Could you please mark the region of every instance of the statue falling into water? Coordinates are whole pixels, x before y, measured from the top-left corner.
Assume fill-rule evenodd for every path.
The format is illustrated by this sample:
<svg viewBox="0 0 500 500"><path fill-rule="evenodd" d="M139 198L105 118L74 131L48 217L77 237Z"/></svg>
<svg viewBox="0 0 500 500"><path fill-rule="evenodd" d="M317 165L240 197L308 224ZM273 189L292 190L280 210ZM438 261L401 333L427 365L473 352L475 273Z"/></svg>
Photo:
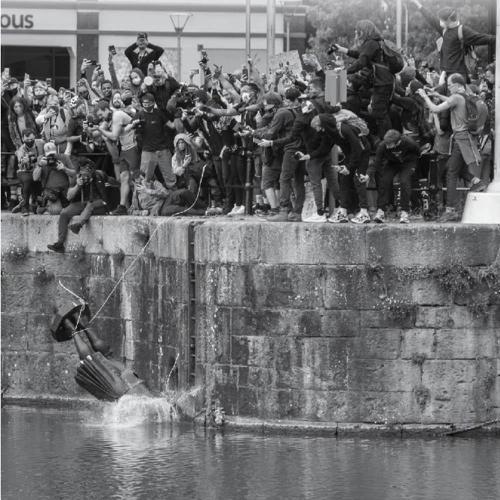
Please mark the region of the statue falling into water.
<svg viewBox="0 0 500 500"><path fill-rule="evenodd" d="M89 325L90 311L87 303L79 305L72 303L58 309L52 321L51 332L56 341L61 342L73 340L80 359L75 379L78 384L99 400L116 401L124 395L136 395L151 396L150 392L146 387L144 381L122 363L111 358L112 353L108 344L100 339L97 334Z"/></svg>

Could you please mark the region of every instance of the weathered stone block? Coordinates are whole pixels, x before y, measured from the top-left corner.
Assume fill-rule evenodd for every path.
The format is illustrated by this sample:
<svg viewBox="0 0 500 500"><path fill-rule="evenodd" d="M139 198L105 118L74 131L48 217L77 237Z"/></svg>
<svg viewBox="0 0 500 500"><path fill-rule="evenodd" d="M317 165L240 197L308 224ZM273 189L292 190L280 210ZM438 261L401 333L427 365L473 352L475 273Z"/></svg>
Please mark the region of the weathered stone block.
<svg viewBox="0 0 500 500"><path fill-rule="evenodd" d="M434 329L412 329L408 330L403 330L402 335L401 358L404 359L411 359L418 360L433 359L435 356L435 345L436 341Z"/></svg>
<svg viewBox="0 0 500 500"><path fill-rule="evenodd" d="M421 280L416 280L411 283L411 292L412 302L419 305L435 305L442 306L450 303L450 295L435 281L431 279L419 279Z"/></svg>
<svg viewBox="0 0 500 500"><path fill-rule="evenodd" d="M415 326L415 314L402 315L404 316L391 314L391 311L384 309L360 310L359 313L360 327L377 328L411 328Z"/></svg>
<svg viewBox="0 0 500 500"><path fill-rule="evenodd" d="M321 328L321 335L326 336L345 337L349 337L358 335L361 327L361 316L360 311L354 310L324 310L320 312L322 325Z"/></svg>
<svg viewBox="0 0 500 500"><path fill-rule="evenodd" d="M352 391L373 391L378 392L407 391L411 390L414 386L420 383L420 371L419 367L410 361L402 360L353 359L350 359L347 370L348 374L348 389Z"/></svg>
<svg viewBox="0 0 500 500"><path fill-rule="evenodd" d="M367 231L368 258L370 262L385 265L393 265L399 267L426 266L430 263L434 266L447 265L451 262L460 262L464 265L489 265L495 260L500 244L500 233L496 226L448 224L412 224L404 227L398 227L397 232L390 226L377 227L372 226Z"/></svg>
<svg viewBox="0 0 500 500"><path fill-rule="evenodd" d="M400 357L400 347L402 335L402 330L396 329L369 329L363 328L359 333L352 341L350 351L350 356L360 359L396 359Z"/></svg>
<svg viewBox="0 0 500 500"><path fill-rule="evenodd" d="M487 358L498 358L498 350L494 331L488 330L477 330L469 328L467 329L441 329L436 332L436 358L441 359L473 359L486 357Z"/></svg>
<svg viewBox="0 0 500 500"><path fill-rule="evenodd" d="M355 266L343 266L341 267L328 267L323 270L326 271L324 295L324 303L326 309L372 309L378 306L379 299L370 291L365 267Z"/></svg>
<svg viewBox="0 0 500 500"><path fill-rule="evenodd" d="M261 225L261 237L262 245L260 257L260 261L273 265L280 264L290 264L294 265L301 264L316 265L320 264L333 265L342 265L365 264L367 259L366 234L364 228L352 225L348 227L344 226L340 227L324 224L313 225L305 224L280 224L269 223Z"/></svg>
<svg viewBox="0 0 500 500"><path fill-rule="evenodd" d="M260 259L260 242L263 241L261 235L261 223L248 222L237 224L232 221L208 221L203 224L197 226L195 230L195 262L209 263L213 262L228 263L254 262Z"/></svg>
<svg viewBox="0 0 500 500"><path fill-rule="evenodd" d="M11 314L2 313L1 317L2 329L1 346L3 351L21 351L23 352L27 350L28 342L27 319L25 313Z"/></svg>

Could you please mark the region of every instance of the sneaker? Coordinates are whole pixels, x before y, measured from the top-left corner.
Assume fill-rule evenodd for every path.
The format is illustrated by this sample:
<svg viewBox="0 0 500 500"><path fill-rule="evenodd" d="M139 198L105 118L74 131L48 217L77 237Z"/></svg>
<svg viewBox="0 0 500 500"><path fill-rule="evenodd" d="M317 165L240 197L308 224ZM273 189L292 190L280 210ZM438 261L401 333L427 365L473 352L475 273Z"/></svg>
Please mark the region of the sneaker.
<svg viewBox="0 0 500 500"><path fill-rule="evenodd" d="M480 180L480 181L474 184L472 184L469 190L471 192L480 192L484 191L487 187L487 185L484 181Z"/></svg>
<svg viewBox="0 0 500 500"><path fill-rule="evenodd" d="M208 207L205 213L206 216L215 216L220 215L223 213L223 209L220 207Z"/></svg>
<svg viewBox="0 0 500 500"><path fill-rule="evenodd" d="M384 223L385 221L385 214L383 210L382 209L378 209L373 219L374 222L377 223Z"/></svg>
<svg viewBox="0 0 500 500"><path fill-rule="evenodd" d="M118 207L110 213L110 215L119 216L128 214L127 208L126 207L122 205L118 205Z"/></svg>
<svg viewBox="0 0 500 500"><path fill-rule="evenodd" d="M325 214L319 215L321 214L315 214L307 218L303 219L304 222L313 223L320 223L327 222L327 218Z"/></svg>
<svg viewBox="0 0 500 500"><path fill-rule="evenodd" d="M48 244L47 247L50 250L60 253L64 253L65 250L64 245L63 243L57 242L53 244Z"/></svg>
<svg viewBox="0 0 500 500"><path fill-rule="evenodd" d="M349 220L347 216L348 215L338 209L337 212L332 216L328 218L328 222L335 223L347 223Z"/></svg>
<svg viewBox="0 0 500 500"><path fill-rule="evenodd" d="M408 213L405 211L401 211L400 215L400 219L399 222L403 224L407 224L410 222L409 219Z"/></svg>
<svg viewBox="0 0 500 500"><path fill-rule="evenodd" d="M24 203L25 202L21 202L12 208L12 209L11 213L16 214L14 213L18 213L23 209Z"/></svg>
<svg viewBox="0 0 500 500"><path fill-rule="evenodd" d="M288 210L286 209L280 209L278 212L271 216L266 218L267 221L272 222L286 222L289 220L288 215Z"/></svg>
<svg viewBox="0 0 500 500"><path fill-rule="evenodd" d="M437 222L455 222L460 220L459 214L458 213L455 209L450 207L446 207L446 209L444 213L437 219Z"/></svg>
<svg viewBox="0 0 500 500"><path fill-rule="evenodd" d="M71 231L76 234L80 234L79 233L82 228L82 224L80 223L73 223L68 226Z"/></svg>
<svg viewBox="0 0 500 500"><path fill-rule="evenodd" d="M363 224L370 223L371 221L369 214L363 212L359 212L356 216L350 219L352 223L359 224Z"/></svg>
<svg viewBox="0 0 500 500"><path fill-rule="evenodd" d="M229 216L233 216L240 215L244 214L244 207L243 205L239 206L238 205L234 205L233 209L226 215Z"/></svg>
<svg viewBox="0 0 500 500"><path fill-rule="evenodd" d="M302 222L302 218L301 214L294 212L289 212L287 218L288 221L291 222Z"/></svg>

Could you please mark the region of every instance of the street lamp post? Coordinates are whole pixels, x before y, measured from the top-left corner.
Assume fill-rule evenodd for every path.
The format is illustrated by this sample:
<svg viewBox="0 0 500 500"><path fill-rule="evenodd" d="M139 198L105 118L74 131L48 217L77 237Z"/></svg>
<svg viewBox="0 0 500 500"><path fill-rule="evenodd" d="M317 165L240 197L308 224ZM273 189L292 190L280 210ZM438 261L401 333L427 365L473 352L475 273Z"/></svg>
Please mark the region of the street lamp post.
<svg viewBox="0 0 500 500"><path fill-rule="evenodd" d="M177 37L177 77L180 81L181 77L181 40L182 34L187 23L189 19L192 15L191 13L184 13L174 13L170 14L170 18L175 30Z"/></svg>

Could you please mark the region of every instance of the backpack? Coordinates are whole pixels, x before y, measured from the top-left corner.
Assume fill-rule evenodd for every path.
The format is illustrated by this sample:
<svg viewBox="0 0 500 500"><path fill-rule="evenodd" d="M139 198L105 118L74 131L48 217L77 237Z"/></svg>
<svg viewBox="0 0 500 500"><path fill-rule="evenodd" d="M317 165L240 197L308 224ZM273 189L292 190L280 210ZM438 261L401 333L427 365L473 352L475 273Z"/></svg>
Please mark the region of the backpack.
<svg viewBox="0 0 500 500"><path fill-rule="evenodd" d="M458 93L465 99L466 111L466 119L468 130L471 134L475 135L479 133L482 127L479 122L481 114L480 106L481 100L477 96L464 93Z"/></svg>
<svg viewBox="0 0 500 500"><path fill-rule="evenodd" d="M379 42L382 54L381 55L381 62L386 65L389 70L392 74L397 74L403 69L404 65L404 59L402 55L393 43L389 41L383 40Z"/></svg>
<svg viewBox="0 0 500 500"><path fill-rule="evenodd" d="M334 116L339 126L342 122L347 124L354 128L358 135L359 136L369 136L369 131L368 126L364 120L351 111L346 109L342 109L333 115Z"/></svg>

